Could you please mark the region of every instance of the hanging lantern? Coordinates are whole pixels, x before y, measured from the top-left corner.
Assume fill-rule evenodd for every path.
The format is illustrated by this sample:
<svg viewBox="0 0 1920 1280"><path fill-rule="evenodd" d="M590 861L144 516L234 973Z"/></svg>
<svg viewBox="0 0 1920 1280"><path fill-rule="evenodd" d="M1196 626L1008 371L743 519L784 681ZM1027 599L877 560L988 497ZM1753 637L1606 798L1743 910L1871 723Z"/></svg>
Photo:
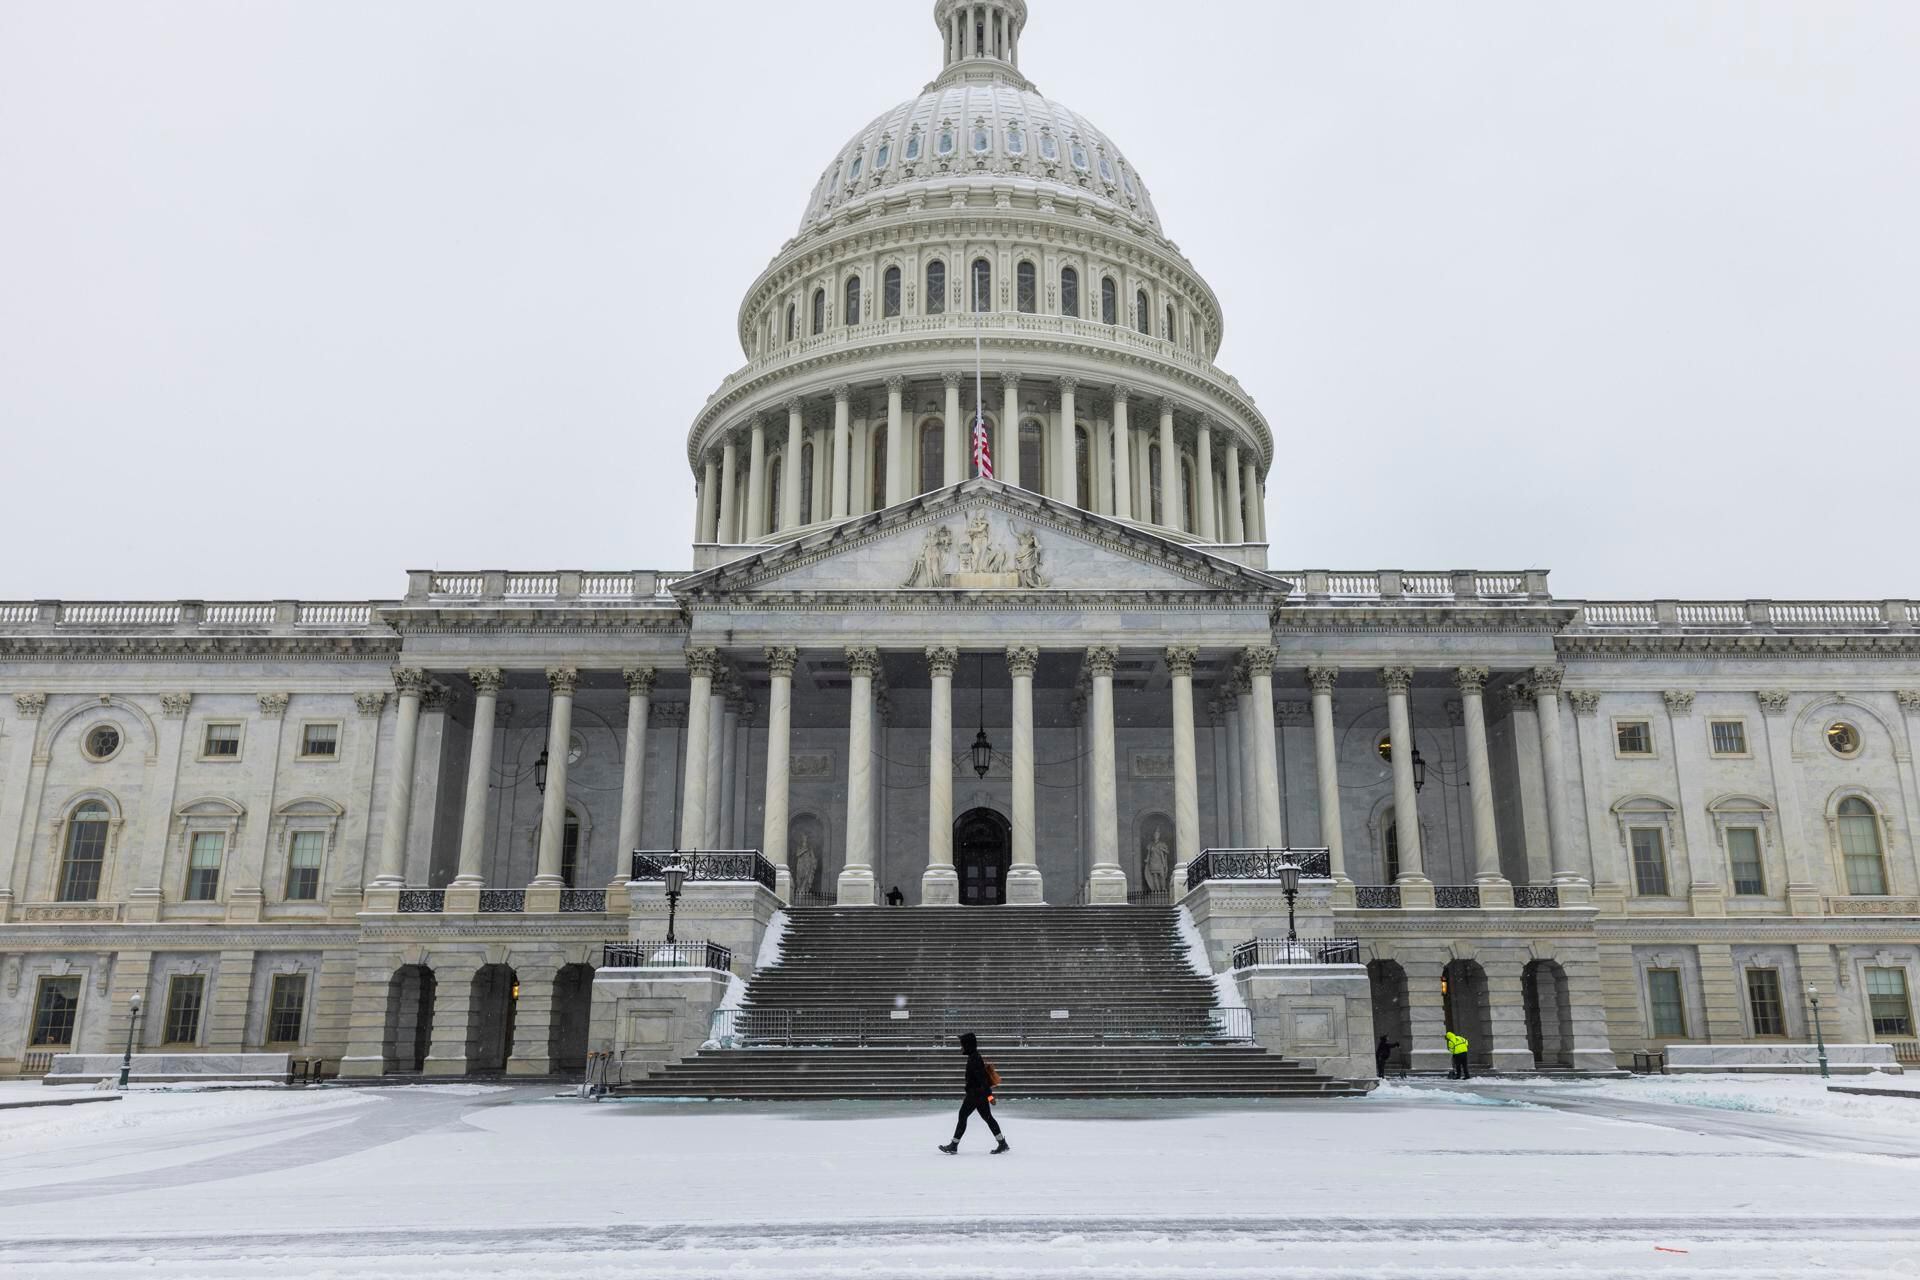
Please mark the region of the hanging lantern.
<svg viewBox="0 0 1920 1280"><path fill-rule="evenodd" d="M1413 751L1412 764L1414 779L1414 786L1417 793L1423 789L1426 775L1426 763L1418 750L1416 745Z"/></svg>
<svg viewBox="0 0 1920 1280"><path fill-rule="evenodd" d="M537 790L543 795L546 789L549 766L549 753L544 747L534 764L534 778Z"/></svg>
<svg viewBox="0 0 1920 1280"><path fill-rule="evenodd" d="M971 748L972 765L977 776L984 779L990 770L992 759L993 749L982 725Z"/></svg>

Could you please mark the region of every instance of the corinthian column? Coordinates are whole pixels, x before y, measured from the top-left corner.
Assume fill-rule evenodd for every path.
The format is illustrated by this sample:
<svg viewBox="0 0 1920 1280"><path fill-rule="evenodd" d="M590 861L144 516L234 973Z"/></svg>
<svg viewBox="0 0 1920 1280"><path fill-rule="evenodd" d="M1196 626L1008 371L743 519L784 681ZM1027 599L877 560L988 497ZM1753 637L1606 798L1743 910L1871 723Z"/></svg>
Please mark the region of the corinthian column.
<svg viewBox="0 0 1920 1280"><path fill-rule="evenodd" d="M543 801L537 872L530 886L550 888L565 887L561 873L566 809L566 785L571 734L571 711L578 673L574 668L549 668L547 677L551 693L551 708L547 750L549 756L548 781Z"/></svg>
<svg viewBox="0 0 1920 1280"><path fill-rule="evenodd" d="M1552 876L1554 884L1580 884L1586 881L1574 867L1571 845L1571 818L1567 809L1568 790L1561 734L1559 698L1564 669L1558 666L1543 666L1532 669L1531 678L1539 727L1548 817Z"/></svg>
<svg viewBox="0 0 1920 1280"><path fill-rule="evenodd" d="M730 435L724 442L721 459L720 494L716 543L736 543L740 541L736 504L737 488L737 445Z"/></svg>
<svg viewBox="0 0 1920 1280"><path fill-rule="evenodd" d="M1258 646L1246 649L1245 658L1251 686L1253 710L1254 754L1257 788L1256 815L1259 843L1267 848L1285 848L1286 839L1281 816L1272 676L1277 654L1271 647Z"/></svg>
<svg viewBox="0 0 1920 1280"><path fill-rule="evenodd" d="M1227 488L1227 507L1225 527L1225 538L1229 543L1238 544L1247 541L1243 513L1240 457L1238 444L1231 437L1225 447L1224 469Z"/></svg>
<svg viewBox="0 0 1920 1280"><path fill-rule="evenodd" d="M1220 540L1216 519L1212 456L1212 420L1204 417L1200 421L1196 436L1196 489L1198 508L1198 526L1196 531L1201 539L1211 542Z"/></svg>
<svg viewBox="0 0 1920 1280"><path fill-rule="evenodd" d="M1455 670L1455 680L1461 694L1463 726L1465 730L1470 809L1472 816L1475 880L1484 885L1505 885L1500 868L1483 697L1488 671L1485 667L1462 666Z"/></svg>
<svg viewBox="0 0 1920 1280"><path fill-rule="evenodd" d="M687 650L690 689L687 718L685 777L679 848L690 851L701 848L706 822L711 693L713 676L718 665L718 650L702 647Z"/></svg>
<svg viewBox="0 0 1920 1280"><path fill-rule="evenodd" d="M801 400L796 397L787 401L788 427L782 473L782 483L780 529L791 530L801 523L802 455L803 411Z"/></svg>
<svg viewBox="0 0 1920 1280"><path fill-rule="evenodd" d="M1180 481L1180 460L1174 433L1175 409L1172 401L1162 400L1160 406L1159 433L1159 449L1161 464L1161 526L1174 530L1180 530L1185 528L1184 491Z"/></svg>
<svg viewBox="0 0 1920 1280"><path fill-rule="evenodd" d="M398 708L394 742L394 759L391 769L380 855L379 872L369 887L396 888L405 885L405 865L411 809L419 714L426 682L424 672L416 668L394 668L392 675L398 697Z"/></svg>
<svg viewBox="0 0 1920 1280"><path fill-rule="evenodd" d="M961 373L949 371L943 374L945 390L945 425L942 433L943 449L943 485L950 487L960 483L967 478L966 466L968 430L962 428L960 392Z"/></svg>
<svg viewBox="0 0 1920 1280"><path fill-rule="evenodd" d="M1199 823L1197 785L1197 760L1192 679L1198 650L1191 646L1174 646L1166 650L1166 659L1171 678L1174 765L1175 861L1170 888L1171 899L1177 902L1185 893L1187 869L1199 851Z"/></svg>
<svg viewBox="0 0 1920 1280"><path fill-rule="evenodd" d="M1051 487L1052 495L1074 505L1083 505L1078 490L1076 432L1076 399L1077 379L1063 376L1059 381L1061 403L1058 432L1056 438L1056 455L1059 460L1058 482Z"/></svg>
<svg viewBox="0 0 1920 1280"><path fill-rule="evenodd" d="M485 885L485 834L492 773L492 747L498 694L503 682L503 675L499 668L475 668L468 673L476 692L460 840L458 874L449 887L476 888Z"/></svg>
<svg viewBox="0 0 1920 1280"><path fill-rule="evenodd" d="M1413 768L1414 738L1410 719L1409 696L1413 672L1411 667L1389 667L1380 671L1380 680L1387 694L1397 848L1400 867L1398 882L1404 886L1425 886L1430 883L1424 873L1419 818ZM1403 903L1409 904L1403 891Z"/></svg>
<svg viewBox="0 0 1920 1280"><path fill-rule="evenodd" d="M1020 425L1019 387L1021 379L1018 373L1002 374L1003 405L999 429L992 443L995 447L993 458L996 477L1010 485L1019 486L1023 484L1021 471L1019 434Z"/></svg>
<svg viewBox="0 0 1920 1280"><path fill-rule="evenodd" d="M1131 392L1129 387L1123 384L1116 384L1113 389L1112 435L1114 514L1118 519L1127 520L1133 519L1132 496L1133 485L1131 467L1132 439L1128 421L1128 402Z"/></svg>
<svg viewBox="0 0 1920 1280"><path fill-rule="evenodd" d="M644 775L650 700L656 680L654 668L625 668L623 674L629 697L624 751L622 787L616 858L616 879L623 881L627 878L629 855L641 844Z"/></svg>
<svg viewBox="0 0 1920 1280"><path fill-rule="evenodd" d="M875 882L872 866L873 706L872 681L880 665L879 651L870 647L850 647L845 650L850 674L849 732L845 863L837 882L837 905L875 906Z"/></svg>
<svg viewBox="0 0 1920 1280"><path fill-rule="evenodd" d="M762 840L764 855L774 867L776 878L775 893L784 901L791 901L792 882L788 856L790 744L791 738L791 679L797 663L797 651L794 647L771 646L764 648L770 675L767 757Z"/></svg>
<svg viewBox="0 0 1920 1280"><path fill-rule="evenodd" d="M1087 651L1087 669L1091 678L1092 747L1091 756L1093 862L1089 885L1090 904L1126 904L1128 888L1127 876L1119 860L1115 724L1113 682L1117 649L1098 645Z"/></svg>
<svg viewBox="0 0 1920 1280"><path fill-rule="evenodd" d="M696 542L718 541L715 528L717 520L716 505L719 495L719 464L715 455L709 451L704 457L702 479L698 489Z"/></svg>
<svg viewBox="0 0 1920 1280"><path fill-rule="evenodd" d="M849 490L852 461L850 408L851 387L841 383L832 389L835 404L834 415L831 488L831 515L836 520L845 520L849 513Z"/></svg>
<svg viewBox="0 0 1920 1280"><path fill-rule="evenodd" d="M1307 676L1310 689L1315 742L1316 775L1321 841L1329 850L1330 874L1337 884L1346 881L1339 791L1337 747L1333 719L1333 692L1339 673L1337 667L1308 668Z"/></svg>
<svg viewBox="0 0 1920 1280"><path fill-rule="evenodd" d="M936 646L926 649L931 684L929 729L928 864L922 879L921 901L923 905L956 905L958 901L958 878L952 860L953 820L953 770L952 681L958 654L953 647Z"/></svg>
<svg viewBox="0 0 1920 1280"><path fill-rule="evenodd" d="M1012 680L1012 787L1012 840L1011 863L1005 885L1009 904L1038 904L1043 902L1043 884L1036 858L1036 825L1034 777L1033 677L1038 661L1037 648L1017 645L1007 649L1007 664Z"/></svg>
<svg viewBox="0 0 1920 1280"><path fill-rule="evenodd" d="M905 377L894 375L885 379L888 395L887 457L885 481L885 502L890 507L904 501L906 494L906 469L909 452L905 435L903 400Z"/></svg>

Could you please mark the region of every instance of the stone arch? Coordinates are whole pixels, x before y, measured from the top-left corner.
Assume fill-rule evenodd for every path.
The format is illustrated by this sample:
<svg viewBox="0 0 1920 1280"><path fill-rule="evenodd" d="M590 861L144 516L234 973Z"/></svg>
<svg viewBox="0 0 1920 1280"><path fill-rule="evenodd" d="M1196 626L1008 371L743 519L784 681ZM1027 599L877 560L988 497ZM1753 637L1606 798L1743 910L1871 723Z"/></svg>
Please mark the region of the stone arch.
<svg viewBox="0 0 1920 1280"><path fill-rule="evenodd" d="M1388 868L1389 837L1398 822L1393 793L1389 792L1375 801L1368 812L1367 825L1370 848L1374 858L1374 864L1384 877L1378 883L1392 883L1392 879L1385 874ZM1430 861L1436 851L1432 834L1432 820L1423 809L1419 818L1420 845L1424 861Z"/></svg>
<svg viewBox="0 0 1920 1280"><path fill-rule="evenodd" d="M1567 973L1556 959L1534 958L1522 967L1522 993L1527 1041L1537 1067L1571 1067L1573 1063L1572 1013Z"/></svg>
<svg viewBox="0 0 1920 1280"><path fill-rule="evenodd" d="M1817 698L1801 710L1794 720L1790 740L1793 759L1800 760L1827 751L1817 738L1823 727L1820 723L1830 718L1848 720L1857 724L1869 722L1878 727L1894 760L1906 761L1909 754L1902 733L1896 732L1892 722L1871 706L1842 693ZM1861 755L1866 754L1869 748L1863 736Z"/></svg>
<svg viewBox="0 0 1920 1280"><path fill-rule="evenodd" d="M1894 876L1896 861L1893 857L1895 831L1891 809L1869 787L1849 782L1833 789L1823 802L1823 815L1828 838L1828 860L1833 883L1854 894L1847 871L1845 840L1846 833L1842 825L1842 806L1849 800L1862 801L1872 812L1879 848L1881 894L1896 891Z"/></svg>
<svg viewBox="0 0 1920 1280"><path fill-rule="evenodd" d="M136 703L118 695L102 694L95 700L78 704L68 709L53 719L42 740L41 752L49 751L69 725L87 715L109 709L121 710L140 724L145 736L144 763L152 763L157 760L159 735L151 716Z"/></svg>
<svg viewBox="0 0 1920 1280"><path fill-rule="evenodd" d="M1486 1067L1492 1062L1491 1011L1490 989L1486 970L1478 959L1466 955L1451 960L1443 967L1441 977L1443 1018L1446 1026L1465 1036L1469 1042L1469 1062L1476 1067Z"/></svg>
<svg viewBox="0 0 1920 1280"><path fill-rule="evenodd" d="M1407 974L1400 961L1389 958L1376 958L1368 962L1367 967L1375 1033L1394 1043L1386 1061L1390 1070L1396 1068L1404 1073L1409 1069L1413 1047Z"/></svg>
<svg viewBox="0 0 1920 1280"><path fill-rule="evenodd" d="M556 1073L569 1074L584 1071L588 1044L593 981L595 968L590 962L574 961L561 966L553 978L548 1054L551 1070Z"/></svg>
<svg viewBox="0 0 1920 1280"><path fill-rule="evenodd" d="M419 1074L423 1069L430 1044L437 985L434 970L419 957L395 968L389 979L384 1015L385 1019L382 1041L383 1072L387 1074Z"/></svg>
<svg viewBox="0 0 1920 1280"><path fill-rule="evenodd" d="M517 971L502 960L494 959L476 970L471 981L471 999L466 1041L466 1066L469 1074L503 1074L513 1049L515 1012L519 994Z"/></svg>

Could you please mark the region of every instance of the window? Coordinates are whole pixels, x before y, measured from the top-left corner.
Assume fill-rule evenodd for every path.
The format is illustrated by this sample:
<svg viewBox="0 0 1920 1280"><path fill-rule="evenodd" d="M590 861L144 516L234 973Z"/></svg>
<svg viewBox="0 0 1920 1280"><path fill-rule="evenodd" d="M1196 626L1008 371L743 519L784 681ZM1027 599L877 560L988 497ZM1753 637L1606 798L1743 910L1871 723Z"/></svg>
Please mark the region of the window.
<svg viewBox="0 0 1920 1280"><path fill-rule="evenodd" d="M856 153L852 159L849 174L849 183L857 182L863 172L864 158L863 153Z"/></svg>
<svg viewBox="0 0 1920 1280"><path fill-rule="evenodd" d="M986 312L992 310L991 265L986 258L979 258L973 262L971 271L972 289L972 311L977 312Z"/></svg>
<svg viewBox="0 0 1920 1280"><path fill-rule="evenodd" d="M887 507L886 482L889 464L888 455L891 442L887 428L883 425L876 425L872 428L870 449L872 476L869 510L879 511Z"/></svg>
<svg viewBox="0 0 1920 1280"><path fill-rule="evenodd" d="M1111 185L1114 181L1114 175L1109 158L1102 152L1099 158L1098 165L1100 175L1104 181Z"/></svg>
<svg viewBox="0 0 1920 1280"><path fill-rule="evenodd" d="M888 267L883 276L883 318L892 318L900 316L902 305L902 275L900 267Z"/></svg>
<svg viewBox="0 0 1920 1280"><path fill-rule="evenodd" d="M237 722L219 722L206 724L204 732L202 759L237 759L240 753L242 725Z"/></svg>
<svg viewBox="0 0 1920 1280"><path fill-rule="evenodd" d="M95 802L87 802L76 807L70 815L60 876L58 900L69 902L94 901L98 895L110 825L110 815L105 806Z"/></svg>
<svg viewBox="0 0 1920 1280"><path fill-rule="evenodd" d="M920 469L919 482L916 492L925 493L940 488L944 483L944 454L945 432L943 420L937 417L925 420L920 427Z"/></svg>
<svg viewBox="0 0 1920 1280"><path fill-rule="evenodd" d="M1861 737L1856 727L1846 722L1835 722L1826 729L1825 736L1830 749L1843 758L1851 758L1859 754L1861 747Z"/></svg>
<svg viewBox="0 0 1920 1280"><path fill-rule="evenodd" d="M317 901L320 876L321 861L326 838L326 832L314 830L293 832L290 840L286 898L291 901Z"/></svg>
<svg viewBox="0 0 1920 1280"><path fill-rule="evenodd" d="M1687 1035L1680 972L1673 969L1648 969L1647 974L1649 1003L1653 1036L1683 1038Z"/></svg>
<svg viewBox="0 0 1920 1280"><path fill-rule="evenodd" d="M1016 271L1016 307L1019 312L1032 314L1037 312L1037 270L1031 261L1020 261Z"/></svg>
<svg viewBox="0 0 1920 1280"><path fill-rule="evenodd" d="M1021 424L1018 435L1020 482L1023 487L1035 492L1044 492L1048 481L1044 428L1038 420L1026 419Z"/></svg>
<svg viewBox="0 0 1920 1280"><path fill-rule="evenodd" d="M1748 1002L1752 1026L1752 1034L1756 1036L1785 1036L1786 1032L1781 995L1781 987L1778 970L1770 968L1750 968L1745 971Z"/></svg>
<svg viewBox="0 0 1920 1280"><path fill-rule="evenodd" d="M1739 720L1715 720L1710 722L1711 748L1713 754L1721 756L1743 756L1748 754L1744 722Z"/></svg>
<svg viewBox="0 0 1920 1280"><path fill-rule="evenodd" d="M578 815L569 809L565 819L561 858L561 876L567 888L576 887L581 827Z"/></svg>
<svg viewBox="0 0 1920 1280"><path fill-rule="evenodd" d="M1061 270L1060 285L1061 315L1078 318L1080 312L1079 289L1079 276L1076 268L1066 267Z"/></svg>
<svg viewBox="0 0 1920 1280"><path fill-rule="evenodd" d="M1136 292L1135 311L1135 326L1138 332L1144 335L1151 336L1150 315L1150 309L1147 294L1143 289Z"/></svg>
<svg viewBox="0 0 1920 1280"><path fill-rule="evenodd" d="M954 152L956 143L955 134L951 126L942 126L936 137L936 154L943 157L949 156Z"/></svg>
<svg viewBox="0 0 1920 1280"><path fill-rule="evenodd" d="M797 338L797 307L790 302L786 310L786 323L785 327L786 341L790 343Z"/></svg>
<svg viewBox="0 0 1920 1280"><path fill-rule="evenodd" d="M1117 285L1111 276L1102 278L1101 295L1101 321L1109 325L1117 325Z"/></svg>
<svg viewBox="0 0 1920 1280"><path fill-rule="evenodd" d="M1874 1035L1910 1037L1914 1034L1906 974L1903 969L1887 967L1868 967L1865 973L1870 1015Z"/></svg>
<svg viewBox="0 0 1920 1280"><path fill-rule="evenodd" d="M223 832L197 832L192 837L185 895L187 901L217 901L225 837Z"/></svg>
<svg viewBox="0 0 1920 1280"><path fill-rule="evenodd" d="M921 158L922 150L922 136L920 131L917 127L911 131L907 141L904 154L905 161L916 162Z"/></svg>
<svg viewBox="0 0 1920 1280"><path fill-rule="evenodd" d="M32 1045L66 1046L72 1044L80 992L79 977L42 977L36 993L30 1039Z"/></svg>
<svg viewBox="0 0 1920 1280"><path fill-rule="evenodd" d="M305 974L276 974L272 980L268 1013L267 1044L298 1044L303 1037L306 978Z"/></svg>
<svg viewBox="0 0 1920 1280"><path fill-rule="evenodd" d="M860 324L861 282L859 276L852 276L847 279L844 292L845 300L843 323L850 326Z"/></svg>
<svg viewBox="0 0 1920 1280"><path fill-rule="evenodd" d="M874 166L875 170L883 170L887 168L890 162L891 148L890 140L883 140L878 147L875 155Z"/></svg>
<svg viewBox="0 0 1920 1280"><path fill-rule="evenodd" d="M83 751L88 758L97 762L111 759L117 754L122 744L122 736L118 726L111 724L99 724L88 730L83 740Z"/></svg>
<svg viewBox="0 0 1920 1280"><path fill-rule="evenodd" d="M1760 895L1766 892L1760 852L1759 830L1748 827L1728 828L1725 834L1731 867L1734 893L1738 895Z"/></svg>
<svg viewBox="0 0 1920 1280"><path fill-rule="evenodd" d="M1615 721L1616 754L1622 756L1645 756L1653 754L1650 722L1642 720Z"/></svg>
<svg viewBox="0 0 1920 1280"><path fill-rule="evenodd" d="M811 312L811 333L817 336L823 332L825 325L825 318L826 296L824 289L816 289L812 297Z"/></svg>
<svg viewBox="0 0 1920 1280"><path fill-rule="evenodd" d="M1071 143L1069 153L1072 166L1078 171L1085 172L1089 166L1087 153L1083 146L1076 140Z"/></svg>
<svg viewBox="0 0 1920 1280"><path fill-rule="evenodd" d="M1023 126L1016 120L1008 125L1006 133L1006 148L1009 155L1018 156L1024 154L1026 145Z"/></svg>
<svg viewBox="0 0 1920 1280"><path fill-rule="evenodd" d="M1843 799L1836 809L1836 825L1844 861L1848 893L1854 895L1884 895L1887 891L1879 816L1866 800L1856 796Z"/></svg>
<svg viewBox="0 0 1920 1280"><path fill-rule="evenodd" d="M1632 862L1637 894L1644 896L1668 896L1669 890L1665 860L1663 832L1657 828L1631 828L1630 833Z"/></svg>
<svg viewBox="0 0 1920 1280"><path fill-rule="evenodd" d="M1175 340L1176 334L1176 328L1175 313L1173 307L1169 304L1165 309L1165 328L1162 336L1169 341Z"/></svg>
<svg viewBox="0 0 1920 1280"><path fill-rule="evenodd" d="M972 130L972 151L977 154L986 154L990 148L990 133L984 124L979 124Z"/></svg>
<svg viewBox="0 0 1920 1280"><path fill-rule="evenodd" d="M926 270L926 283L924 305L924 314L942 314L946 308L946 270L943 262L935 260L928 263Z"/></svg>
<svg viewBox="0 0 1920 1280"><path fill-rule="evenodd" d="M1397 882L1400 874L1400 859L1397 836L1397 823L1390 823L1386 830L1384 844L1386 882L1391 883Z"/></svg>
<svg viewBox="0 0 1920 1280"><path fill-rule="evenodd" d="M204 975L194 974L173 975L169 980L164 1017L162 1043L167 1044L192 1044L197 1040L204 994Z"/></svg>
<svg viewBox="0 0 1920 1280"><path fill-rule="evenodd" d="M300 757L304 759L334 760L338 755L340 725L335 722L313 722L302 725Z"/></svg>

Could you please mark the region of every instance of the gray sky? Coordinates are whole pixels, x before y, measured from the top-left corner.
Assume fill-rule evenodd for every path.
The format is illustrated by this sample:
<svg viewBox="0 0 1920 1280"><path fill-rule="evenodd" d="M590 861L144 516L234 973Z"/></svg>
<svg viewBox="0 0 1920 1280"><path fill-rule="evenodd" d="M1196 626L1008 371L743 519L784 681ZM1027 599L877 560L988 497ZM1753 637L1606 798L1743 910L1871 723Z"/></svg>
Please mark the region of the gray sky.
<svg viewBox="0 0 1920 1280"><path fill-rule="evenodd" d="M122 3L0 2L0 598L344 598L399 595L405 568L684 567L692 519L684 431L706 396L742 359L733 329L740 294L795 228L811 185L846 137L938 70L931 0L684 4L347 0ZM1280 443L1268 514L1276 568L1549 568L1563 596L1920 597L1909 546L1920 383L1920 5L1905 2L1388 4L1134 0L1031 0L1022 69L1117 140L1149 181L1166 228L1221 295L1228 323L1221 363L1257 397Z"/></svg>

